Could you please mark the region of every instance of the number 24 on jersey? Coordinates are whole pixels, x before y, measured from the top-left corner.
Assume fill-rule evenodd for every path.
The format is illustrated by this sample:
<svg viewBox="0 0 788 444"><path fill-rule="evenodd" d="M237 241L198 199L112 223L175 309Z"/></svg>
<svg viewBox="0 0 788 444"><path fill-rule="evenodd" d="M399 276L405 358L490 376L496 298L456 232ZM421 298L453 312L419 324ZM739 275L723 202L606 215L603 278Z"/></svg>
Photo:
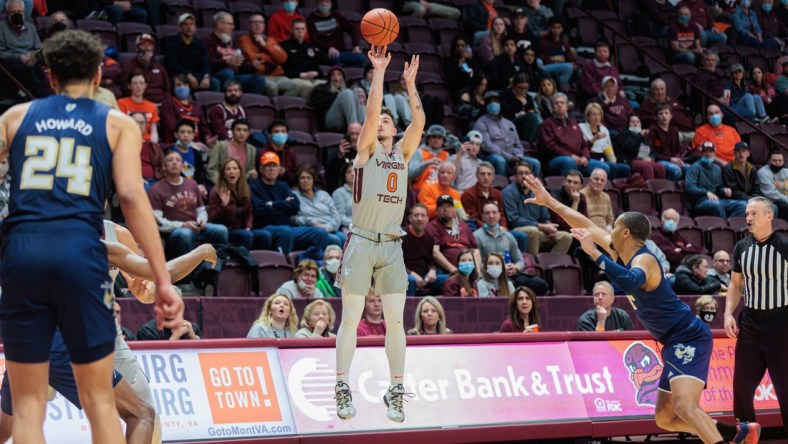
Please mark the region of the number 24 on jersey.
<svg viewBox="0 0 788 444"><path fill-rule="evenodd" d="M26 159L23 165L20 182L20 189L43 190L52 190L55 177L68 179L66 190L70 193L85 196L89 196L93 169L90 164L91 156L91 148L87 146L75 146L74 138L64 138L59 141L55 137L43 136L29 136L26 141L25 150Z"/></svg>

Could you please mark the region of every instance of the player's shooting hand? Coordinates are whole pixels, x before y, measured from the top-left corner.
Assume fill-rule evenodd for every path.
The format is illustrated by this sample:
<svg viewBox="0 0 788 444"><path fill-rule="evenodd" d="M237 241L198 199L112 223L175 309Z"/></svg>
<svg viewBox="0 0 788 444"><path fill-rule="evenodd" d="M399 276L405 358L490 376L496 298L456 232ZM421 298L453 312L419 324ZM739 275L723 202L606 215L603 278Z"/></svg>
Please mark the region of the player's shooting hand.
<svg viewBox="0 0 788 444"><path fill-rule="evenodd" d="M547 191L544 186L539 180L532 175L528 175L524 180L524 184L527 188L533 192L534 196L525 200L526 204L530 203L547 206L551 198L550 194Z"/></svg>
<svg viewBox="0 0 788 444"><path fill-rule="evenodd" d="M375 70L385 70L389 63L391 59L391 55L387 53L387 46L373 46L368 52L368 57L372 65Z"/></svg>
<svg viewBox="0 0 788 444"><path fill-rule="evenodd" d="M739 330L737 323L735 319L732 314L727 314L727 312L724 316L724 327L726 334L729 338L735 338L738 336Z"/></svg>
<svg viewBox="0 0 788 444"><path fill-rule="evenodd" d="M413 55L411 59L410 63L406 61L404 65L403 78L409 88L415 87L415 83L419 65L419 55Z"/></svg>
<svg viewBox="0 0 788 444"><path fill-rule="evenodd" d="M175 289L173 285L163 285L157 287L156 301L154 303L154 310L156 317L158 331L166 327L173 330L180 328L183 323L184 304L182 299Z"/></svg>
<svg viewBox="0 0 788 444"><path fill-rule="evenodd" d="M582 228L572 228L571 231L572 236L578 241L583 249L592 259L596 260L601 254L597 249L594 243L591 233L588 229Z"/></svg>

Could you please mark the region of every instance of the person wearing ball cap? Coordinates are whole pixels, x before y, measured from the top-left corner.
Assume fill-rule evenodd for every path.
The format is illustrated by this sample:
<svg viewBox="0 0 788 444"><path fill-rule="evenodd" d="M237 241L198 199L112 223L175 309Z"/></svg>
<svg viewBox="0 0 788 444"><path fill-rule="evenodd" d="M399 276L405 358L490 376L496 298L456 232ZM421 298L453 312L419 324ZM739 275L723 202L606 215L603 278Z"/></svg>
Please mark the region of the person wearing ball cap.
<svg viewBox="0 0 788 444"><path fill-rule="evenodd" d="M426 143L419 148L414 154L409 163L409 177L412 182L412 188L417 192L427 185L438 183L438 166L443 162L449 160L449 153L445 149L445 144L447 133L446 128L438 124L433 124L428 129L426 133Z"/></svg>
<svg viewBox="0 0 788 444"><path fill-rule="evenodd" d="M393 422L405 421L404 411L405 335L403 316L408 283L402 248L403 231L400 225L404 213L408 188L408 163L420 144L426 119L423 106L416 87L416 77L419 66L419 55L414 55L404 66L402 77L406 86L412 119L401 140L395 143L394 138L398 132L392 112L382 106L386 70L392 58L385 47L375 47L367 53L373 69L372 79L365 110L366 114L357 145L357 153L353 164L356 172L353 194L352 219L341 264L336 277L336 285L341 288L343 310L336 342L336 378L335 395L337 414L341 419L351 419L356 413L349 384L349 372L356 346L356 334L365 304L365 296L374 280L375 295L381 295L387 325L385 347L390 373L390 387L384 392L383 401L387 408L386 416Z"/></svg>
<svg viewBox="0 0 788 444"><path fill-rule="evenodd" d="M712 142L708 141L701 144L701 158L687 169L686 178L686 196L692 210L692 215L709 215L723 218L730 217L744 217L745 213L746 202L732 199L732 190L723 184L721 168L715 162L716 145Z"/></svg>
<svg viewBox="0 0 788 444"><path fill-rule="evenodd" d="M164 39L162 50L168 74L172 76L180 74L187 75L188 84L192 92L199 90L206 90L210 88L210 62L206 46L196 35L196 19L192 13L182 13L178 19L179 33Z"/></svg>
<svg viewBox="0 0 788 444"><path fill-rule="evenodd" d="M508 166L518 164L521 160L531 165L534 175L539 176L541 171L541 163L538 159L524 155L524 149L520 140L515 123L501 115L501 101L498 93L494 91L487 91L484 96L486 111L475 123L473 129L482 134L483 140L483 150L480 157L495 166L497 175L508 176Z"/></svg>
<svg viewBox="0 0 788 444"><path fill-rule="evenodd" d="M734 146L734 160L725 165L722 169L723 182L725 186L732 190L732 198L740 200L747 200L753 197L761 195L759 182L757 176L757 171L748 160L750 155L750 149L748 143L741 141Z"/></svg>
<svg viewBox="0 0 788 444"><path fill-rule="evenodd" d="M470 130L466 136L467 141L463 142L459 148L457 153L450 156L450 160L455 164L457 172L457 176L454 182L454 188L461 193L467 189L474 186L477 182L476 171L483 161L477 157L483 143L483 137L481 133L475 130Z"/></svg>
<svg viewBox="0 0 788 444"><path fill-rule="evenodd" d="M168 73L165 67L154 59L155 46L156 44L154 37L148 33L144 33L137 36L136 43L137 57L127 61L122 64L120 78L124 80L128 79L129 75L135 72L140 72L144 75L147 85L143 97L155 104L160 105L168 95L172 92L170 80ZM122 84L124 95L130 95L130 91L127 84Z"/></svg>

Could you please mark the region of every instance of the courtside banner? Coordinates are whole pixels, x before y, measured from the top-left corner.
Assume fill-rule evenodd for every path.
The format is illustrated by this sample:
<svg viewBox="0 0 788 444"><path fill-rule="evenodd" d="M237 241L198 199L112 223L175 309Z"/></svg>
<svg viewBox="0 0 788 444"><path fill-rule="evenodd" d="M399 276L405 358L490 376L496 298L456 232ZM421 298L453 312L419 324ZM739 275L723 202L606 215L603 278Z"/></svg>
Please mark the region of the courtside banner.
<svg viewBox="0 0 788 444"><path fill-rule="evenodd" d="M584 397L589 417L593 419L609 419L648 418L653 417L658 391L659 380L664 369L661 357L662 346L653 340L623 340L619 341L568 342L568 344L579 379L578 386ZM701 408L710 413L732 413L733 400L732 389L735 348L735 339L715 338L706 389L701 399ZM768 372L756 391L754 399L756 411L779 409ZM611 380L613 390L602 393L593 391L593 380L581 375L601 374L604 381ZM694 350L688 346L681 346L670 352L679 354L690 362L694 357Z"/></svg>
<svg viewBox="0 0 788 444"><path fill-rule="evenodd" d="M199 440L212 440L291 435L296 433L276 348L261 348L251 349L240 348L236 349L180 350L140 350L135 353L150 382L157 410L161 419L164 441ZM90 427L85 415L62 396L58 394L48 405L45 427L46 442L59 443L90 443Z"/></svg>
<svg viewBox="0 0 788 444"><path fill-rule="evenodd" d="M384 349L380 347L364 347L357 350L350 373L350 383L358 415L351 421L341 421L337 418L334 398L335 370L335 352L333 348L310 349L280 349L279 354L286 380L298 433L304 434L393 429L447 427L514 423L555 422L587 419L583 397L577 386L578 378L566 343L513 344L433 346L408 347L404 387L415 394L405 402L406 421L399 425L386 418L382 397L390 382ZM594 381L594 391L607 392L611 383L602 374L586 375Z"/></svg>

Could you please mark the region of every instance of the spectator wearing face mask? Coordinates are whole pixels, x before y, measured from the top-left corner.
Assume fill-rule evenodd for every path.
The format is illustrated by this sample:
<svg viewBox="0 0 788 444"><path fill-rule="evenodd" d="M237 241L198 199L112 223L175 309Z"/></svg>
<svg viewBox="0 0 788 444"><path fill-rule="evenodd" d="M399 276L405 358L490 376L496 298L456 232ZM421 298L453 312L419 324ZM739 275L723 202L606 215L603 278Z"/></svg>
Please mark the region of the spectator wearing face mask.
<svg viewBox="0 0 788 444"><path fill-rule="evenodd" d="M475 297L479 297L477 284L479 276L477 270L474 259L475 254L470 250L463 250L458 257L458 263L454 272L449 275L444 284L442 293L444 296Z"/></svg>
<svg viewBox="0 0 788 444"><path fill-rule="evenodd" d="M178 74L173 77L172 83L173 89L173 95L167 97L163 101L159 111L162 136L163 141L167 143L174 143L177 138L176 136L178 123L182 118L191 121L194 125L193 141L204 142L209 146L213 146L217 139L217 136L211 136L202 107L191 99L191 91L186 74Z"/></svg>
<svg viewBox="0 0 788 444"><path fill-rule="evenodd" d="M336 276L341 260L343 251L341 247L334 245L328 245L325 250L323 260L323 265L320 269L316 286L323 293L325 297L337 297L341 296L341 291L338 287L334 286Z"/></svg>
<svg viewBox="0 0 788 444"><path fill-rule="evenodd" d="M41 49L41 43L36 27L24 20L24 3L20 0L8 0L5 5L6 18L0 21L0 62L27 88L37 97L42 97L49 94L49 90L44 83L43 73L36 65L36 52Z"/></svg>
<svg viewBox="0 0 788 444"><path fill-rule="evenodd" d="M696 316L707 324L711 324L715 319L718 308L717 304L713 297L709 295L706 295L701 297L696 301L695 306L696 312Z"/></svg>
<svg viewBox="0 0 788 444"><path fill-rule="evenodd" d="M481 273L480 279L477 282L479 297L509 297L514 294L515 288L513 283L504 272L504 259L499 255L495 253L489 253L485 259L484 264L484 268Z"/></svg>
<svg viewBox="0 0 788 444"><path fill-rule="evenodd" d="M127 79L132 73L137 72L141 73L145 78L147 86L143 95L145 99L150 101L157 105L162 104L165 98L171 94L171 86L169 77L165 67L154 59L155 40L151 34L145 33L139 35L136 41L137 56L134 58L122 64L120 79ZM130 95L131 91L128 85L122 85L124 95Z"/></svg>
<svg viewBox="0 0 788 444"><path fill-rule="evenodd" d="M323 298L326 296L316 286L320 270L316 262L312 260L301 260L294 271L292 280L286 282L276 290L276 293L285 295L292 299L303 298Z"/></svg>
<svg viewBox="0 0 788 444"><path fill-rule="evenodd" d="M269 36L281 43L291 38L292 34L292 24L294 20L300 20L306 23L306 19L296 11L298 4L298 0L282 0L282 9L278 10L272 14L269 20ZM309 35L305 34L305 40L309 40Z"/></svg>
<svg viewBox="0 0 788 444"><path fill-rule="evenodd" d="M233 32L235 28L233 16L229 12L219 11L213 17L213 32L204 40L209 56L212 74L211 84L214 91L220 91L221 86L233 79L242 85L244 91L256 94L264 94L266 87L266 78L258 73L244 73L253 71L253 65L245 56L237 41L233 37Z"/></svg>
<svg viewBox="0 0 788 444"><path fill-rule="evenodd" d="M652 239L654 242L665 255L670 263L671 269L676 269L680 264L685 254L697 254L701 253L701 246L697 246L693 244L680 233L676 232L680 217L677 211L673 209L667 209L662 212L661 228L652 232Z"/></svg>

